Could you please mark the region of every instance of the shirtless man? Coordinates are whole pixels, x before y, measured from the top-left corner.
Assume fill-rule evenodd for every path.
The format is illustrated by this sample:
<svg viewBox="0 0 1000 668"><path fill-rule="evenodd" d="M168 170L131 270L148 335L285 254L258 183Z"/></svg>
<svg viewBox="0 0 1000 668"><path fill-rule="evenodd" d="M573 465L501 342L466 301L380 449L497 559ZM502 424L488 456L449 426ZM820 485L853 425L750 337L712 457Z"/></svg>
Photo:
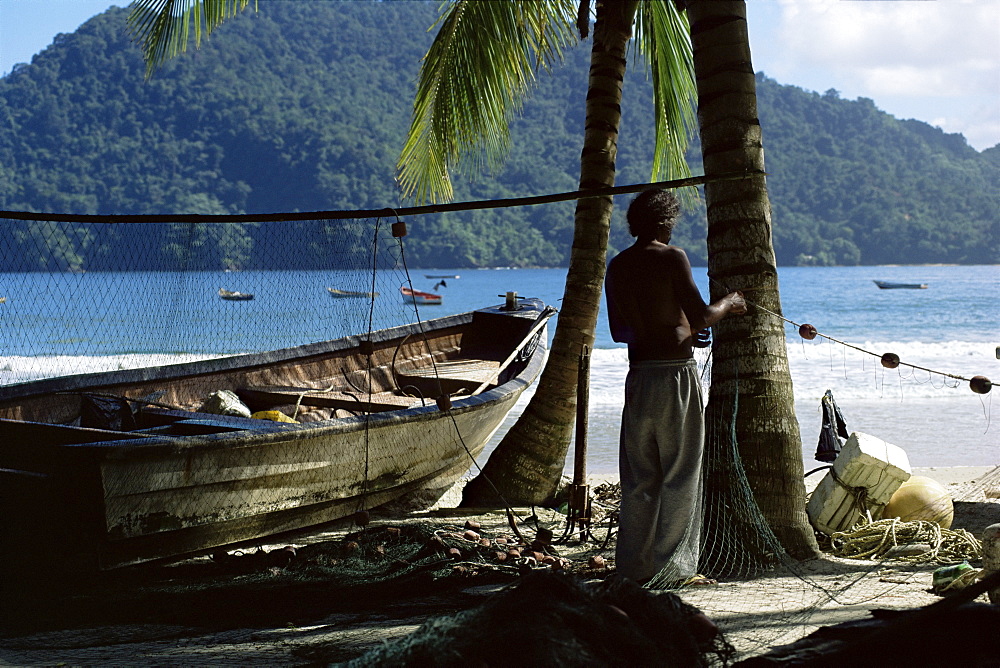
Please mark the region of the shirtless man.
<svg viewBox="0 0 1000 668"><path fill-rule="evenodd" d="M707 341L706 329L728 315L747 312L742 295L736 291L709 305L704 302L695 283L685 251L668 243L679 212L678 201L669 191L649 190L636 197L626 215L635 243L612 259L606 274L606 291L612 339L627 344L630 366L626 381L620 441L620 476L622 497L616 559L618 573L642 584L657 576L656 583L679 582L696 574L700 549L701 507L701 467L705 428L701 388L692 348Z"/></svg>

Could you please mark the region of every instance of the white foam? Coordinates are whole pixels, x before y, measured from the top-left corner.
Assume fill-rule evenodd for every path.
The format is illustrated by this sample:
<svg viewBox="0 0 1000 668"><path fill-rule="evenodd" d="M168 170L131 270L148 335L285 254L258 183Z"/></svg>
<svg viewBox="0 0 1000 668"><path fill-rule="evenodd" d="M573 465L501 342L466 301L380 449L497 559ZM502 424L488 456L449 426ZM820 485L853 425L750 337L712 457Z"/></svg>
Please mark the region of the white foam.
<svg viewBox="0 0 1000 668"><path fill-rule="evenodd" d="M212 355L174 354L126 354L107 356L43 356L39 357L17 356L0 357L0 385L6 385L53 377L117 370L169 365L217 357Z"/></svg>
<svg viewBox="0 0 1000 668"><path fill-rule="evenodd" d="M994 343L984 342L908 343L890 342L861 342L853 345L873 354L823 340L807 342L787 341L786 348L796 401L818 401L827 389L831 389L837 398L867 399L936 398L970 393L968 382L941 374L968 378L977 375L998 376ZM592 354L590 400L592 404L619 405L623 402L623 384L629 366L625 348L596 349ZM898 369L887 369L880 364L881 355L888 352L898 355L902 363ZM700 366L704 359L698 350Z"/></svg>

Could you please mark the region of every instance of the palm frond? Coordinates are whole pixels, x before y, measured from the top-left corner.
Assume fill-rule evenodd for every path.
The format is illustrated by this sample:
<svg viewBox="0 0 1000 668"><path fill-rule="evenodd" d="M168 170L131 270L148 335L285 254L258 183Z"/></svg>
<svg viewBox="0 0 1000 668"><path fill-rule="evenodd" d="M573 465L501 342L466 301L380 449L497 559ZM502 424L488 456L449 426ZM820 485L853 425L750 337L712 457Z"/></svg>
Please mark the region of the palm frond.
<svg viewBox="0 0 1000 668"><path fill-rule="evenodd" d="M673 0L650 0L641 3L637 14L635 34L639 52L649 63L652 78L655 118L655 147L651 181L685 178L691 174L685 159L685 151L692 136L697 129L696 108L697 94L688 21L685 13L678 11Z"/></svg>
<svg viewBox="0 0 1000 668"><path fill-rule="evenodd" d="M398 180L405 196L413 196L418 202L447 200L453 196L449 171L460 167L473 175L501 166L509 150L509 123L514 113L520 109L539 68L546 68L561 58L563 48L574 41L575 4L574 0L534 0L530 2L484 2L480 0L454 0L445 7L436 24L438 31L421 67L410 128L398 162Z"/></svg>
<svg viewBox="0 0 1000 668"><path fill-rule="evenodd" d="M186 51L193 29L196 49L200 45L203 33L207 36L224 21L235 16L249 4L249 0L134 0L127 22L133 41L139 43L146 66L146 79L150 77L156 69L168 60ZM253 0L256 12L257 0Z"/></svg>

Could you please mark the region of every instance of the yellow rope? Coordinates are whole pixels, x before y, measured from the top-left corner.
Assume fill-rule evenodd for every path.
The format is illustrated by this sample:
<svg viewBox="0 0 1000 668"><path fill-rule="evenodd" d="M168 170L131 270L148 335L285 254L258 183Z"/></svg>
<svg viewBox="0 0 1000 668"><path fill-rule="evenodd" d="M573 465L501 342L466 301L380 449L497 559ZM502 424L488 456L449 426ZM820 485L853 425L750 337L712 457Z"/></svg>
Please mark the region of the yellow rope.
<svg viewBox="0 0 1000 668"><path fill-rule="evenodd" d="M930 562L949 564L982 558L982 545L976 537L964 529L952 530L944 529L935 522L923 521L902 521L898 517L859 524L847 531L831 534L832 553L836 556L854 559L880 559L896 548L922 544L930 545L930 549L919 554L892 556L893 559L915 563Z"/></svg>

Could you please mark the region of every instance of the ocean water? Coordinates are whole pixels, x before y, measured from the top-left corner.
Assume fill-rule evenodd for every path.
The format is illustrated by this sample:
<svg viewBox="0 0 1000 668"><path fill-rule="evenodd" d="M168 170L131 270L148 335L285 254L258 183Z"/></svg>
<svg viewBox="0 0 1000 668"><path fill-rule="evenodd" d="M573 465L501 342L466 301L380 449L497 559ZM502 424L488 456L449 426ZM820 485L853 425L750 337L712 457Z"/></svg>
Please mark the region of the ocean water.
<svg viewBox="0 0 1000 668"><path fill-rule="evenodd" d="M806 470L823 465L814 458L822 420L820 400L826 390L831 390L850 430L872 434L905 450L912 466L1000 466L1000 389L983 396L972 392L967 383L941 374L970 378L980 374L1000 383L1000 308L996 304L1000 278L1000 266L887 266L883 267L779 268L779 284L783 316L792 322L813 324L822 335L810 342L800 338L796 326L785 324L786 340ZM605 311L601 311L591 364L587 465L590 473L617 473L618 432L627 364L626 350L610 340ZM543 293L543 272L521 271L486 272L496 276L497 283L549 300L561 298L561 284ZM927 290L879 290L872 280L927 283ZM902 366L892 371L881 366L879 356L889 351L898 355L903 363L931 370L924 371ZM693 269L704 297L708 295L706 269ZM506 422L508 427L524 407L523 398ZM703 365L708 353L698 350Z"/></svg>
<svg viewBox="0 0 1000 668"><path fill-rule="evenodd" d="M414 313L402 304L397 286L408 281L420 290L431 290L444 277L442 305L419 307L419 317L427 319L502 302L507 290L559 306L564 289L565 269L433 269L391 274L374 287L382 293L369 313L353 300L331 300L325 286L368 291L371 277L333 272L194 272L186 274L0 274L0 335L0 384L92 370L164 364L215 355L280 347L358 332L414 319ZM887 266L778 269L783 316L795 323L811 323L823 336L805 342L792 324L786 324L787 348L807 470L819 465L813 458L821 424L820 397L831 389L851 431L867 432L905 449L912 466L990 466L1000 464L1000 402L997 389L986 395L974 394L963 379L980 374L1000 383L1000 309L996 304L1000 278L1000 266ZM624 348L611 341L603 308L591 361L588 448L588 468L590 473L611 473L617 470L617 443L627 359ZM874 279L929 284L927 290L879 290ZM221 287L256 294L252 302L223 302L215 292ZM482 464L504 431L522 411L530 392L517 405L481 459ZM897 353L906 366L892 371L881 366L878 357L887 352ZM707 299L709 282L704 268L694 268L695 278ZM703 364L708 351L698 351Z"/></svg>

